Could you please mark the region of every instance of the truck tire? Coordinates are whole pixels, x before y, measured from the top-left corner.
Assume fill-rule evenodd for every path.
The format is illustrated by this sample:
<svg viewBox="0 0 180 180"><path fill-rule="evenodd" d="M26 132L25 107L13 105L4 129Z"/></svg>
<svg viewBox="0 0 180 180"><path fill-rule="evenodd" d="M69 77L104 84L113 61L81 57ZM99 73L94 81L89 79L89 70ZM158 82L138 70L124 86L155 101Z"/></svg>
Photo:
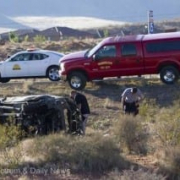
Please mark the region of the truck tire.
<svg viewBox="0 0 180 180"><path fill-rule="evenodd" d="M77 90L81 90L85 88L87 79L86 79L85 75L80 72L75 72L71 73L68 79L69 84L71 88Z"/></svg>
<svg viewBox="0 0 180 180"><path fill-rule="evenodd" d="M178 69L172 66L167 66L163 68L162 68L160 72L160 78L163 83L168 84L173 84L178 80L179 76L179 71L177 70Z"/></svg>

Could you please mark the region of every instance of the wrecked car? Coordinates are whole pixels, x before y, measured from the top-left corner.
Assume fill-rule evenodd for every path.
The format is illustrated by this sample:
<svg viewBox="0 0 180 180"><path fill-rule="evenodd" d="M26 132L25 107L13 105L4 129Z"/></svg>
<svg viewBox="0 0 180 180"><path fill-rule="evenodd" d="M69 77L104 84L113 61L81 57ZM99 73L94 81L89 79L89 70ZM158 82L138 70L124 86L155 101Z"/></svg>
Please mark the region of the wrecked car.
<svg viewBox="0 0 180 180"><path fill-rule="evenodd" d="M67 123L70 132L80 132L81 120L81 115L76 105L72 99L68 97L49 95L29 95L27 96L22 96L10 97L0 98L0 124L11 123L15 125L19 125L21 128L23 130L29 134L38 134L43 135L48 134L54 132L58 132L61 130L67 130Z"/></svg>

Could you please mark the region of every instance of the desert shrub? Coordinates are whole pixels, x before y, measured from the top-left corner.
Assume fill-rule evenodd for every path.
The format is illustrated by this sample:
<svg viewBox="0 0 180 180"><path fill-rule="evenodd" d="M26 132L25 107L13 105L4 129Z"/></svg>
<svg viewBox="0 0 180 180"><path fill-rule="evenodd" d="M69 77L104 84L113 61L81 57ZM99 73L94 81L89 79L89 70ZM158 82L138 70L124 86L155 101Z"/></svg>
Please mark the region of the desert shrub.
<svg viewBox="0 0 180 180"><path fill-rule="evenodd" d="M20 127L20 126L14 124L14 121L12 117L10 117L4 125L0 125L0 147L3 149L9 147L15 146L21 139L23 134L23 132Z"/></svg>
<svg viewBox="0 0 180 180"><path fill-rule="evenodd" d="M33 84L34 83L32 79L31 82L29 79L28 81L24 81L23 84L22 90L24 94L25 92L25 94L30 92Z"/></svg>
<svg viewBox="0 0 180 180"><path fill-rule="evenodd" d="M15 125L12 118L7 119L7 123L3 125L0 125L0 164L0 177L2 173L3 175L4 170L7 169L14 169L18 167L20 163L20 159L22 156L22 152L20 148L19 143L22 137L22 132L20 128L20 126ZM16 149L14 152L13 148L17 148Z"/></svg>
<svg viewBox="0 0 180 180"><path fill-rule="evenodd" d="M109 32L108 29L104 29L103 32L104 37L108 37L109 36Z"/></svg>
<svg viewBox="0 0 180 180"><path fill-rule="evenodd" d="M73 153L73 157L72 157L74 162L77 162L77 166L79 170L87 170L100 172L105 170L109 170L115 167L122 167L125 165L125 161L119 156L119 150L116 146L112 139L105 137L107 138L105 138L97 136L90 140L90 138L88 142L80 141L76 144L75 143L76 148L75 151L71 152L72 155ZM124 161L124 165L123 163Z"/></svg>
<svg viewBox="0 0 180 180"><path fill-rule="evenodd" d="M160 174L157 174L157 172L146 171L142 169L140 169L136 171L132 169L128 170L124 170L123 172L116 171L109 173L108 178L110 180L164 180L167 178ZM107 179L107 177L106 177L102 179Z"/></svg>
<svg viewBox="0 0 180 180"><path fill-rule="evenodd" d="M24 42L28 42L29 41L29 37L30 36L26 35L23 40Z"/></svg>
<svg viewBox="0 0 180 180"><path fill-rule="evenodd" d="M45 156L44 157L43 163L46 162L58 164L61 166L67 163L70 167L72 169L83 172L83 171L94 172L101 172L106 170L110 170L116 167L123 169L129 165L120 155L120 151L113 139L106 137L102 137L102 134L94 135L90 137L74 137L61 134L62 135L52 135L45 139L40 138L39 140L35 142L35 146L29 151L29 153L37 156L41 155ZM33 149L33 154L32 152Z"/></svg>
<svg viewBox="0 0 180 180"><path fill-rule="evenodd" d="M162 159L161 157L160 167L160 171L165 174L173 180L178 179L180 178L180 148L179 146L177 147L168 147L164 149L164 153Z"/></svg>
<svg viewBox="0 0 180 180"><path fill-rule="evenodd" d="M18 167L21 163L21 158L23 157L23 153L22 149L20 145L16 145L18 146L14 147L14 149L10 147L4 149L1 153L0 169L0 172L2 172L1 169L6 169L4 168L10 169L14 169Z"/></svg>
<svg viewBox="0 0 180 180"><path fill-rule="evenodd" d="M164 146L171 145L169 146L174 145L172 146L176 145L180 145L180 118L179 120L175 119L171 119L171 122L167 121L163 122L159 122L156 127L156 130L158 134L159 139L160 137L161 142Z"/></svg>
<svg viewBox="0 0 180 180"><path fill-rule="evenodd" d="M17 36L14 32L10 32L9 35L9 41L15 43L19 42L19 39L18 34Z"/></svg>
<svg viewBox="0 0 180 180"><path fill-rule="evenodd" d="M180 109L179 101L176 101L171 104L171 108L161 108L157 114L155 116L156 120L156 124L154 130L156 141L158 141L157 147L156 147L158 152L160 147L161 150L161 155L159 159L159 163L162 171L172 177L169 179L178 179L180 176L180 152L180 114L179 107Z"/></svg>
<svg viewBox="0 0 180 180"><path fill-rule="evenodd" d="M170 108L164 108L160 110L158 114L156 114L156 118L157 124L156 122L155 130L159 138L164 146L173 146L180 145L180 117L179 104L176 103L173 107L169 109Z"/></svg>
<svg viewBox="0 0 180 180"><path fill-rule="evenodd" d="M110 128L108 127L112 127L111 126L113 119L107 118L106 118L93 122L92 127L94 128L92 129L99 130L107 130Z"/></svg>
<svg viewBox="0 0 180 180"><path fill-rule="evenodd" d="M159 107L158 107L155 99L146 99L144 100L143 101L141 105L140 103L139 112L140 116L142 116L143 117L145 121L150 122L154 122L155 120L155 116L159 110Z"/></svg>
<svg viewBox="0 0 180 180"><path fill-rule="evenodd" d="M114 130L115 134L121 145L121 147L123 147L129 151L131 153L132 151L138 153L146 154L147 152L147 143L148 135L146 131L143 126L142 121L140 118L141 117L127 116L129 115L120 117L120 120L114 124Z"/></svg>
<svg viewBox="0 0 180 180"><path fill-rule="evenodd" d="M34 42L38 43L45 42L46 41L46 37L45 37L41 35L37 35L33 38Z"/></svg>

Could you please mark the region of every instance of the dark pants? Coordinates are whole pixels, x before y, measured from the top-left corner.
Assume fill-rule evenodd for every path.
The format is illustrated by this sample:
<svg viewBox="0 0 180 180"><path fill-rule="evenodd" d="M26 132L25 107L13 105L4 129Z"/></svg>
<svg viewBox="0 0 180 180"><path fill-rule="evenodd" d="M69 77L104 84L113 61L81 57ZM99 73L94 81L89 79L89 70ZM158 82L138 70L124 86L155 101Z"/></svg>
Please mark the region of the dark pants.
<svg viewBox="0 0 180 180"><path fill-rule="evenodd" d="M130 103L124 102L124 110L125 114L130 114L137 115L139 112L138 108L139 106L136 102Z"/></svg>

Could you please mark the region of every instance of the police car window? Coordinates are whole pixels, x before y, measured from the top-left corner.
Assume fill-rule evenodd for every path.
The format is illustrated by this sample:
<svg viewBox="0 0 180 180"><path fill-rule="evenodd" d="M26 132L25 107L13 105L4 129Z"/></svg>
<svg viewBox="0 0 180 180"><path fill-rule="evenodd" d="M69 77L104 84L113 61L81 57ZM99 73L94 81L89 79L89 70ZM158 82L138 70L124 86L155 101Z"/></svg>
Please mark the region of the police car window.
<svg viewBox="0 0 180 180"><path fill-rule="evenodd" d="M121 46L121 55L123 56L127 56L136 55L137 53L135 44L125 44Z"/></svg>
<svg viewBox="0 0 180 180"><path fill-rule="evenodd" d="M44 54L38 53L34 53L32 59L33 60L42 60L50 56Z"/></svg>
<svg viewBox="0 0 180 180"><path fill-rule="evenodd" d="M30 54L29 53L25 53L23 54L19 54L12 58L11 57L11 61L26 61L30 59Z"/></svg>
<svg viewBox="0 0 180 180"><path fill-rule="evenodd" d="M45 59L49 57L49 55L43 54L41 54L41 59Z"/></svg>
<svg viewBox="0 0 180 180"><path fill-rule="evenodd" d="M115 57L116 55L116 47L114 45L110 45L108 46L104 46L100 49L97 51L96 55L97 55L102 58L103 57Z"/></svg>
<svg viewBox="0 0 180 180"><path fill-rule="evenodd" d="M32 57L32 60L40 60L41 59L40 54L36 53L34 53Z"/></svg>

